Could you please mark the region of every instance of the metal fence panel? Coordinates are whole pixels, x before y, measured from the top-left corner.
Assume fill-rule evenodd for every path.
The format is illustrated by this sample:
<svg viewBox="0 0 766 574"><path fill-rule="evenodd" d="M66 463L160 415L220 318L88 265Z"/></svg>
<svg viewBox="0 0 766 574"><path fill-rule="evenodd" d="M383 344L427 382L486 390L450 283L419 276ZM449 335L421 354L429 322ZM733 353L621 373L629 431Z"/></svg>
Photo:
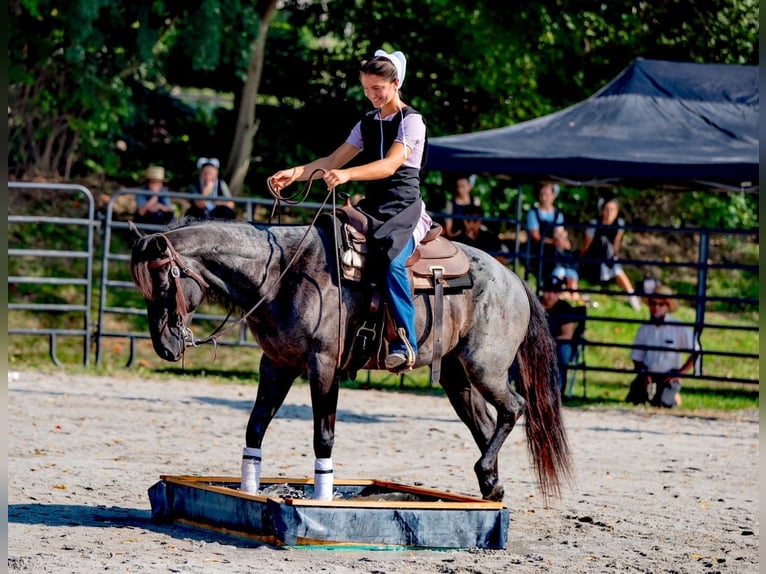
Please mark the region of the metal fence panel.
<svg viewBox="0 0 766 574"><path fill-rule="evenodd" d="M96 217L93 196L86 188L76 185L9 182L9 191L13 193L30 192L50 196L49 203L74 195L81 198L81 213L52 216L43 209L39 215L32 209L24 213L9 213L9 260L52 258L83 262L82 273L63 276L43 277L23 273L9 274L9 310L42 315L57 313L78 313L82 315L82 328L31 327L9 322L9 335L49 335L53 362L61 364L56 355L56 338L60 336L78 336L83 338L83 363L89 365L90 345L95 344L96 364L101 363L105 338L126 338L130 343L129 366L134 362L136 341L150 338L149 333L130 324L130 317L145 317L146 310L129 275L129 224L124 215L116 216L115 206L121 201L145 190L121 190L111 197L100 220ZM724 294L710 294L708 275L716 270L731 269L756 274L759 266L731 260L726 254L715 253L716 237L730 235L754 235L758 241L758 230L717 230L694 228L643 228L626 226L626 232L651 231L660 234L693 234L697 243L697 257L695 261L620 260L624 267L640 268L650 266L669 268L689 268L696 276L695 294L678 296L694 307L694 321L690 323L699 341L704 330L759 333L759 326L710 322L706 315L706 307L712 303L730 303L758 310L758 298ZM79 228L87 230L81 245L73 241L63 250L61 245L27 245L12 233L17 226L50 224L59 228ZM506 257L510 265L535 288L539 288L527 269L519 267L528 258L528 246L519 241L525 231L518 216L513 219L488 218L486 224L517 228ZM76 287L83 290L83 296L75 301L56 303L14 299L13 292L23 286ZM102 246L98 304L94 325L92 319L94 278L93 265L98 259L94 234L102 224ZM252 220L260 206L267 214L273 205L271 200L255 198L232 198L248 220ZM702 358L728 357L744 361L758 360L758 354L736 349L706 349L703 344ZM228 346L258 347L243 325L219 343ZM201 309L195 316L195 325L210 325L210 330L227 318L217 310ZM605 322L627 325L644 323L631 316L602 316L588 312L588 323ZM693 377L712 381L756 383L760 381L738 378L702 369ZM595 363L591 361L576 368L586 371L629 373L630 369ZM614 341L599 341L588 338L588 346L617 348L629 353L631 345ZM624 293L602 285L582 291L624 298ZM295 213L312 214L322 205L306 202L295 208ZM196 195L186 193L164 192L173 199L189 202ZM159 232L163 227L143 224L138 226L143 232ZM447 214L433 214L436 219Z"/></svg>
<svg viewBox="0 0 766 574"><path fill-rule="evenodd" d="M82 270L74 264L67 267L72 273L64 277L8 275L9 293L9 335L45 335L49 337L50 357L56 365L62 364L57 355L56 343L59 336L83 337L83 364L89 365L92 332L91 328L94 250L94 234L99 224L95 218L95 203L92 193L81 185L20 182L9 182L9 213L8 217L9 235L9 267L26 259L36 261L35 266L42 269L42 260L49 258L62 259L72 262L78 260L82 261ZM82 291L82 296L63 303L37 303L28 301L16 286L22 285L36 286L77 287ZM82 316L82 326L78 328L59 328L41 325L30 327L14 324L14 316L11 311L27 312L42 317L54 313L74 313ZM49 224L71 232L67 235L72 241L64 251L60 245L38 245L41 235L24 232L35 225ZM63 211L73 211L72 216L50 216L50 204L61 205ZM25 213L12 213L14 206L21 206ZM39 208L39 214L28 212ZM33 246L28 243L33 240L37 243Z"/></svg>

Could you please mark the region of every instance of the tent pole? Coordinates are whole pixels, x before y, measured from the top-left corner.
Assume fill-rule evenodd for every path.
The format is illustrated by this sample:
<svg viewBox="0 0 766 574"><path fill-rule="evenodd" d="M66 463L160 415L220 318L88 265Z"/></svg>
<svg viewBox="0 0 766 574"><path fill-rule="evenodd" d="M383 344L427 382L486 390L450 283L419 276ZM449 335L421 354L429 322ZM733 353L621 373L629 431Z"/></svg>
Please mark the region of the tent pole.
<svg viewBox="0 0 766 574"><path fill-rule="evenodd" d="M521 222L522 210L522 187L520 184L517 188L516 224L515 243L515 253L513 270L517 275L519 271L519 259Z"/></svg>
<svg viewBox="0 0 766 574"><path fill-rule="evenodd" d="M696 364L694 373L697 375L702 375L703 363L703 358L701 344L701 335L705 322L707 282L707 263L709 256L709 248L710 236L708 230L703 230L700 235L699 245L697 281L695 304L695 317L694 338L700 349L700 354Z"/></svg>

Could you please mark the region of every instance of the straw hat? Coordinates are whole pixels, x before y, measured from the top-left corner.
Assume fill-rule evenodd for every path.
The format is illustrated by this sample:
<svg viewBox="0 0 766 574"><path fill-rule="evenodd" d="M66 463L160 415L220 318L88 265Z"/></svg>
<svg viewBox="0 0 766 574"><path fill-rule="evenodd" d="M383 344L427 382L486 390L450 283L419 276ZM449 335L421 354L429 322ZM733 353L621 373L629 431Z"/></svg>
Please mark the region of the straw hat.
<svg viewBox="0 0 766 574"><path fill-rule="evenodd" d="M644 298L644 302L648 304L649 299L658 298L668 298L668 309L670 313L674 312L678 309L679 305L678 299L672 298L674 294L670 288L664 285L658 285L651 294Z"/></svg>
<svg viewBox="0 0 766 574"><path fill-rule="evenodd" d="M165 175L165 171L164 167L156 166L151 166L146 169L146 180L164 181L163 182L167 181Z"/></svg>

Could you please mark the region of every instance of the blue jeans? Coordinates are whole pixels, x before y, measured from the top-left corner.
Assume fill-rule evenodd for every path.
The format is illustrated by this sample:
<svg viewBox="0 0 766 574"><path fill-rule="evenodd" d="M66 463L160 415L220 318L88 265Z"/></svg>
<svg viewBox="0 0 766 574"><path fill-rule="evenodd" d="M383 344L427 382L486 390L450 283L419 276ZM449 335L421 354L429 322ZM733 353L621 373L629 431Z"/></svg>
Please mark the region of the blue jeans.
<svg viewBox="0 0 766 574"><path fill-rule="evenodd" d="M572 359L574 348L573 344L565 342L557 342L557 355L560 378L560 388L563 394L567 383L568 366Z"/></svg>
<svg viewBox="0 0 766 574"><path fill-rule="evenodd" d="M415 325L415 312L408 275L406 268L406 261L414 251L415 247L414 238L410 238L407 245L391 263L386 274L386 278L388 290L388 298L395 323L397 328L402 328L406 330L408 342L417 356L418 349ZM390 344L390 352L405 352L405 345L398 339Z"/></svg>

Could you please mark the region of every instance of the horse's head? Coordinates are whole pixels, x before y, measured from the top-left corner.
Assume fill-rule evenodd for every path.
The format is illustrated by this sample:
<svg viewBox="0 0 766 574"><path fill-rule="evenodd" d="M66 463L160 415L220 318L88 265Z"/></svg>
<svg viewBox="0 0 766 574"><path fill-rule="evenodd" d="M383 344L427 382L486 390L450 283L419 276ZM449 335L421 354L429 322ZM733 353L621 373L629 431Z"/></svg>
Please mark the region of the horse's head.
<svg viewBox="0 0 766 574"><path fill-rule="evenodd" d="M193 336L188 326L193 313L202 302L208 285L202 277L190 267L188 262L177 252L168 238L164 233L142 235L135 226L131 226L135 241L132 251L131 264L131 271L134 282L145 299L148 314L149 328L155 352L163 359L169 361L178 361L183 355L186 346L193 343Z"/></svg>

